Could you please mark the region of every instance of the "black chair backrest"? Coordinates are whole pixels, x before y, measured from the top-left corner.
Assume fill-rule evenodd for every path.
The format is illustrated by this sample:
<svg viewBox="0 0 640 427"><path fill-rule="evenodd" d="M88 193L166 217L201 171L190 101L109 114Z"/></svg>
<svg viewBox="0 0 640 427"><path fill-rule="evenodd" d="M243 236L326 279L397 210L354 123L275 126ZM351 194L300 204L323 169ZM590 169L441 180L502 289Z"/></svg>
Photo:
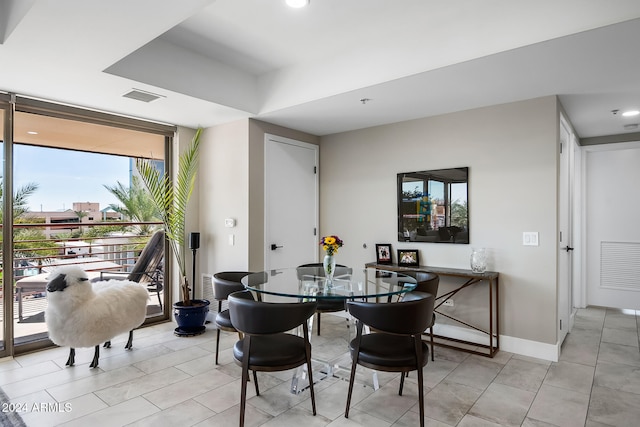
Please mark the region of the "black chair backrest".
<svg viewBox="0 0 640 427"><path fill-rule="evenodd" d="M297 267L297 275L299 280L302 280L304 276L309 276L324 277L325 275L324 268L322 263L311 263L307 264L304 264ZM336 264L334 275L335 278L339 278L341 276L351 275L353 273L353 269L349 267L340 264Z"/></svg>
<svg viewBox="0 0 640 427"><path fill-rule="evenodd" d="M347 302L348 310L351 314L365 324L379 331L396 334L421 334L431 323L433 314L435 298L433 295L416 292L409 292L401 302L380 303L351 301Z"/></svg>
<svg viewBox="0 0 640 427"><path fill-rule="evenodd" d="M439 276L435 273L420 271L409 271L404 273L411 276L416 279L417 284L416 287L413 291L427 293L431 294L435 297L437 297L438 288L439 284Z"/></svg>
<svg viewBox="0 0 640 427"><path fill-rule="evenodd" d="M244 290L245 289L240 280L251 273L242 271L227 271L225 272L220 272L213 275L213 290L215 299L221 301L226 300L231 293Z"/></svg>
<svg viewBox="0 0 640 427"><path fill-rule="evenodd" d="M162 262L164 254L164 248L165 234L163 230L157 230L151 237L143 249L131 272L128 274L127 279L136 282L142 282L145 278L151 280L151 277L155 271L159 268Z"/></svg>
<svg viewBox="0 0 640 427"><path fill-rule="evenodd" d="M237 330L249 335L263 335L280 333L290 331L303 323L315 313L317 302L290 303L272 303L257 301L253 300L250 292L245 290L231 294L228 298L231 321Z"/></svg>

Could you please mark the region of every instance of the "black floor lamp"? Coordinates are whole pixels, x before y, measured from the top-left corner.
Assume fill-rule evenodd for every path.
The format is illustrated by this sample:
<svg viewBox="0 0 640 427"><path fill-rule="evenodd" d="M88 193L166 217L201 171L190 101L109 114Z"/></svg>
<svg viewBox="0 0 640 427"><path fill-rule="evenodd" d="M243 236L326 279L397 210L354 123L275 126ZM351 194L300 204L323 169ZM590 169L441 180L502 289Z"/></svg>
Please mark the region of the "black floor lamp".
<svg viewBox="0 0 640 427"><path fill-rule="evenodd" d="M193 256L192 285L192 299L195 299L195 294L196 284L195 280L196 276L196 252L198 248L199 250L200 244L200 232L191 232L189 238L189 247L192 251Z"/></svg>

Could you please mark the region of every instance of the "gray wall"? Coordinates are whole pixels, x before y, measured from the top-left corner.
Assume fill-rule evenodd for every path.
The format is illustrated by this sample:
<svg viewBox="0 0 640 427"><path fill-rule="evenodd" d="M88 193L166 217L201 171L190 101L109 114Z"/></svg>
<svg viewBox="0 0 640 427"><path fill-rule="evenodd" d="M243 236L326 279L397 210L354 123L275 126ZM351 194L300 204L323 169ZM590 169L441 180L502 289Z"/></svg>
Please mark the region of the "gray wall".
<svg viewBox="0 0 640 427"><path fill-rule="evenodd" d="M489 254L489 269L500 272L500 323L503 348L530 355L546 356L528 348L539 343L556 345L557 300L556 296L558 144L558 123L559 107L555 96L432 117L322 137L320 143L320 213L321 235L338 234L345 242L337 262L357 266L375 260L375 243L392 243L393 248L418 248L423 264L446 267L468 268L471 247L486 247ZM419 243L401 243L397 242L396 173L464 166L470 167L469 203L470 207L470 245ZM473 318L479 316L477 305L485 303L478 291L456 302L456 310ZM538 231L540 246L522 246L523 231Z"/></svg>

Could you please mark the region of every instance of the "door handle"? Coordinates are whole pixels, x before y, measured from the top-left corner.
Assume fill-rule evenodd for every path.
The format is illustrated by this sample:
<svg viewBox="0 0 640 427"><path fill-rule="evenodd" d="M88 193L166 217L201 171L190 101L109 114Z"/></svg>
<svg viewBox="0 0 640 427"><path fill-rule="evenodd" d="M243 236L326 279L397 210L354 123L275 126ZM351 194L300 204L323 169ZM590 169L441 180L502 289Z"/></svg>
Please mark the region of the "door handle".
<svg viewBox="0 0 640 427"><path fill-rule="evenodd" d="M278 246L275 244L271 244L271 250L275 250L279 248L281 248L284 246Z"/></svg>
<svg viewBox="0 0 640 427"><path fill-rule="evenodd" d="M562 248L568 252L573 251L574 249L573 247L567 246L564 248Z"/></svg>

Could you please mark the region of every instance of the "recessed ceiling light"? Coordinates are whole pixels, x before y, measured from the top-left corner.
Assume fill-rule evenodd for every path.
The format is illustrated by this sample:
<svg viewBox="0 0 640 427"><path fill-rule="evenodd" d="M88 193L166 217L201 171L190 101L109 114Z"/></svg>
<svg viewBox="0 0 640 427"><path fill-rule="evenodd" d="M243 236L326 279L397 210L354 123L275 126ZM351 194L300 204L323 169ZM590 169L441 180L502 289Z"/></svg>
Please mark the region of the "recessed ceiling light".
<svg viewBox="0 0 640 427"><path fill-rule="evenodd" d="M36 131L27 131L28 134L32 135L36 135L39 133Z"/></svg>
<svg viewBox="0 0 640 427"><path fill-rule="evenodd" d="M640 111L638 110L629 110L622 113L622 116L627 117L631 117L636 116L640 114Z"/></svg>
<svg viewBox="0 0 640 427"><path fill-rule="evenodd" d="M307 6L310 2L310 0L286 0L286 4L291 7L294 8L301 8Z"/></svg>

